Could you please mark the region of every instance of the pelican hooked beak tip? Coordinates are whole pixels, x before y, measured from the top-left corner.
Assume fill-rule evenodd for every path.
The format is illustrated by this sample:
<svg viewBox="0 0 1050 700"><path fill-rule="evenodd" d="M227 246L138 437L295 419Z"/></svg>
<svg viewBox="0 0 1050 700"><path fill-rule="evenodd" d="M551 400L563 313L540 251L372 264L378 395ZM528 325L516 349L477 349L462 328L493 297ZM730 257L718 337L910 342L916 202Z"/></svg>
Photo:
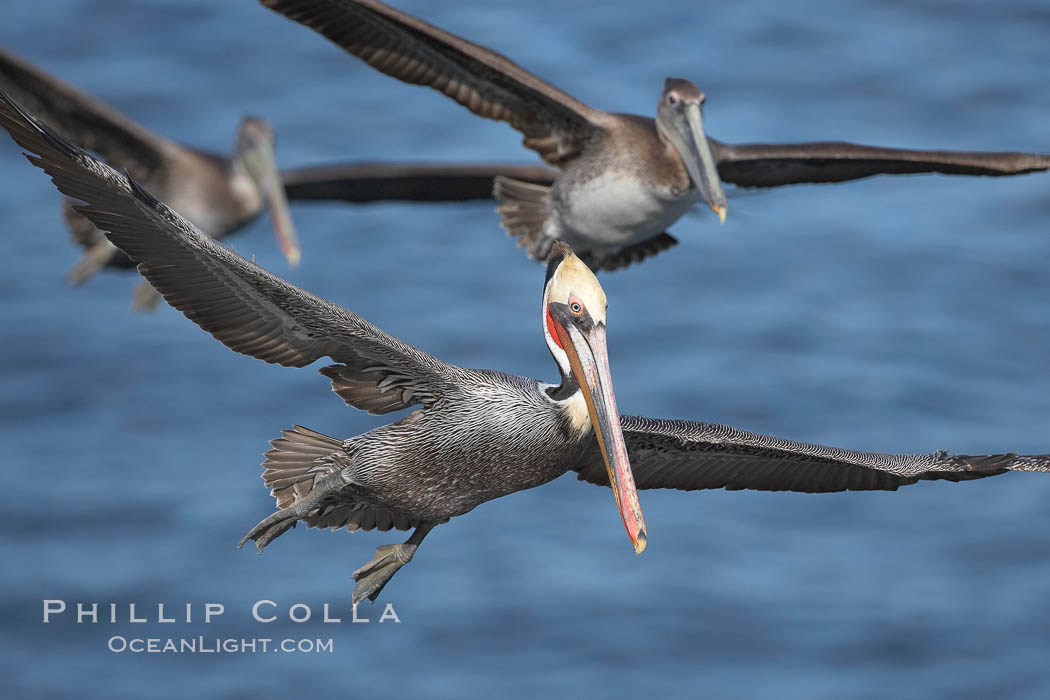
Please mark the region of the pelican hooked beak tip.
<svg viewBox="0 0 1050 700"><path fill-rule="evenodd" d="M301 249L297 246L285 251L284 252L290 266L297 267L301 261Z"/></svg>
<svg viewBox="0 0 1050 700"><path fill-rule="evenodd" d="M647 541L647 537L644 529L640 529L633 541L635 553L639 555L643 553L646 547Z"/></svg>

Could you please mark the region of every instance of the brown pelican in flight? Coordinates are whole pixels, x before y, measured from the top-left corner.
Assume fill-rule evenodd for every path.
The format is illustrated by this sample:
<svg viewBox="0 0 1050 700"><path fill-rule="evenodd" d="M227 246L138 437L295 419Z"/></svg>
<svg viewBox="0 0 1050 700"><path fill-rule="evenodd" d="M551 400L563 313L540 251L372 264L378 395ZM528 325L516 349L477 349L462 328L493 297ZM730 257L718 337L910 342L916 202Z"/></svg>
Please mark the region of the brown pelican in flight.
<svg viewBox="0 0 1050 700"><path fill-rule="evenodd" d="M702 113L705 95L689 80L668 78L658 103L656 119L596 110L530 73L503 56L374 0L261 0L265 6L311 28L380 71L405 82L434 88L482 117L505 121L524 134L523 144L563 171L550 188L499 176L494 185L505 227L536 261L545 259L554 240L566 240L595 269L617 269L657 253L677 243L665 230L701 200L724 219L727 209L721 181L745 187L768 187L798 183L839 182L878 174L932 172L978 175L1010 175L1050 169L1050 155L903 150L835 142L732 145L705 137Z"/></svg>
<svg viewBox="0 0 1050 700"><path fill-rule="evenodd" d="M554 172L542 166L496 164L348 163L305 167L277 173L273 152L274 132L264 120L250 117L243 120L238 131L232 158L185 147L150 131L119 112L0 47L0 88L71 142L101 155L112 167L128 171L136 181L210 235L220 239L235 232L256 219L269 202L282 251L294 265L300 255L296 232L288 211L287 199L337 199L354 202L389 200L426 201L455 201L492 198L492 178L504 174L531 182L550 183ZM68 199L63 209L75 242L86 250L68 276L78 286L104 267L132 269L135 265L86 218L75 212ZM135 309L152 309L160 298L145 281L133 295Z"/></svg>
<svg viewBox="0 0 1050 700"><path fill-rule="evenodd" d="M77 208L138 264L138 270L176 308L231 349L273 363L301 368L325 356L336 363L319 369L346 404L378 415L419 406L398 421L348 439L336 439L297 425L283 432L266 454L263 477L279 508L252 528L241 543L252 539L260 550L300 521L311 527L356 530L415 529L405 543L380 546L373 559L355 572L354 602L375 598L397 570L410 561L429 530L490 500L542 484L574 469L582 480L611 487L622 521L637 553L643 552L648 537L636 489L669 488L688 490L715 488L824 492L897 488L926 479L968 480L1015 470L1050 472L1050 455L953 456L943 452L921 455L867 453L794 442L707 423L621 416L615 402L606 347L606 296L590 269L562 242L551 246L540 312L545 341L561 375L557 384L486 370L469 369L448 364L398 340L352 312L294 286L224 247L127 178L64 140L0 94L0 123L64 194L86 203Z"/></svg>
<svg viewBox="0 0 1050 700"><path fill-rule="evenodd" d="M274 158L274 131L264 120L247 116L238 127L232 158L186 147L150 131L110 107L0 47L0 87L68 139L99 154L112 166L125 171L203 230L219 239L249 224L269 204L282 253L295 265L300 257L299 244ZM86 252L69 273L70 282L80 285L104 267L134 267L133 263L66 200L63 210L74 239ZM147 283L142 283L132 297L135 309L152 309L160 299Z"/></svg>

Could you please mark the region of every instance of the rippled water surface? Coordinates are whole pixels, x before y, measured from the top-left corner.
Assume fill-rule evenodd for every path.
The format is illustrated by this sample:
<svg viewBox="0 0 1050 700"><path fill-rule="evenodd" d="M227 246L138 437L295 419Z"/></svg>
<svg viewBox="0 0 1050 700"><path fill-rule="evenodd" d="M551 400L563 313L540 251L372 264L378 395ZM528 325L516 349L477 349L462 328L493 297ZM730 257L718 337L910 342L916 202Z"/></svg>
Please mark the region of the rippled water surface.
<svg viewBox="0 0 1050 700"><path fill-rule="evenodd" d="M350 574L392 535L292 531L259 557L233 544L273 506L258 477L260 454L280 430L296 422L343 437L385 422L345 408L312 369L282 369L233 354L168 307L149 317L128 312L131 276L107 273L76 290L63 281L78 252L67 242L53 187L0 137L0 213L7 255L0 274L0 413L4 426L0 668L14 697L261 697L624 695L805 698L1046 697L1050 676L1050 478L1021 473L965 484L923 483L891 494L643 493L650 545L641 559L632 554L607 492L568 478L488 504L436 531L384 593L401 623L349 623ZM619 405L625 413L704 419L798 439L878 451L1050 452L1050 176L1015 178L885 177L836 186L801 186L766 192L731 191L727 224L699 210L673 227L682 244L644 265L602 278L611 303L609 341ZM596 108L651 114L667 75L690 77L706 91L708 132L732 143L836 139L908 147L1050 151L1050 10L1044 2L583 3L401 0L400 7L503 53ZM251 3L65 1L3 4L0 43L159 131L196 146L228 151L241 114L262 114L276 126L284 166L349 159L535 161L508 126L479 120L441 96L383 77L301 27ZM538 332L542 272L505 238L489 203L466 205L296 206L305 249L302 267L291 271L275 251L265 218L233 241L238 251L447 361L553 379L557 374ZM106 651L110 636L333 639L333 653L139 654ZM152 622L76 625L66 616L42 625L42 599L140 604ZM193 622L157 623L157 603L195 603ZM278 622L256 623L249 609L259 599L277 602ZM311 622L292 624L286 610L300 601L315 610ZM201 620L203 602L223 602L227 612L207 626ZM326 601L344 622L319 622Z"/></svg>

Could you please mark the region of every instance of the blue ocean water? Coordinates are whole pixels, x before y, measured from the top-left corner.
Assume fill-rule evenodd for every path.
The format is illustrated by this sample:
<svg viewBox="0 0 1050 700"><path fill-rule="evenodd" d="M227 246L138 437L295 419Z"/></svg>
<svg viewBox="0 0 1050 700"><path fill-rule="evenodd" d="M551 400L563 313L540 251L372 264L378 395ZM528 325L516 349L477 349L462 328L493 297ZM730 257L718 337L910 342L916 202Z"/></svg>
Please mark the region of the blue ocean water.
<svg viewBox="0 0 1050 700"><path fill-rule="evenodd" d="M4 136L0 141L0 213L7 251L0 276L0 416L4 425L0 670L13 697L429 696L629 695L808 698L1046 697L1050 676L1050 478L1019 473L964 484L924 483L890 494L642 493L650 544L643 557L633 556L608 492L567 478L483 506L437 530L382 595L401 621L378 623L383 607L361 609L371 624L349 623L350 573L400 534L291 531L260 556L233 546L272 506L257 467L268 440L293 423L348 437L386 421L345 408L315 371L277 368L231 353L170 308L142 317L127 310L134 277L108 273L75 290L63 278L79 253L67 242L55 191ZM602 280L610 300L609 343L619 406L625 413L706 420L803 440L876 451L1050 452L1050 178L1017 178L884 177L840 185L731 192L727 224L699 211L675 225L679 248ZM894 2L588 3L401 0L399 7L503 53L592 106L651 115L665 76L690 77L707 92L706 122L710 135L732 143L834 139L905 147L1050 151L1050 11L1045 2ZM200 147L228 151L240 116L257 113L276 125L282 165L361 159L535 162L507 125L479 120L444 98L378 74L305 29L249 2L65 0L0 7L0 43L162 133ZM552 379L557 375L539 333L542 274L502 233L490 203L466 205L299 205L294 210L304 243L303 265L291 271L278 255L265 218L231 241L238 251L446 361ZM109 638L198 637L332 639L332 653L157 654L108 651ZM120 605L122 624L75 624L69 613L42 624L44 599ZM157 623L156 603L179 610L192 604L193 622ZM257 623L250 607L271 599L278 621ZM206 626L201 619L205 602L222 603L227 611ZM288 621L295 603L311 606L310 622ZM129 602L152 621L127 623ZM343 623L320 623L324 602Z"/></svg>

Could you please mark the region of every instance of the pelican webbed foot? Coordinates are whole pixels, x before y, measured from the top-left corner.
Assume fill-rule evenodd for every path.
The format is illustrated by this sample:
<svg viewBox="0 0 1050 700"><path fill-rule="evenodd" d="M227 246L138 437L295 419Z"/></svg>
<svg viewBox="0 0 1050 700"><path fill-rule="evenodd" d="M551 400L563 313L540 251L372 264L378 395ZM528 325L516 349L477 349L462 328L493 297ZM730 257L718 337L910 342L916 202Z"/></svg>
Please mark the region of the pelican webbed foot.
<svg viewBox="0 0 1050 700"><path fill-rule="evenodd" d="M420 525L406 542L400 544L379 546L373 559L354 572L352 576L356 583L352 595L352 602L355 606L366 598L374 602L385 586L397 571L412 559L420 543L433 526L429 525Z"/></svg>

